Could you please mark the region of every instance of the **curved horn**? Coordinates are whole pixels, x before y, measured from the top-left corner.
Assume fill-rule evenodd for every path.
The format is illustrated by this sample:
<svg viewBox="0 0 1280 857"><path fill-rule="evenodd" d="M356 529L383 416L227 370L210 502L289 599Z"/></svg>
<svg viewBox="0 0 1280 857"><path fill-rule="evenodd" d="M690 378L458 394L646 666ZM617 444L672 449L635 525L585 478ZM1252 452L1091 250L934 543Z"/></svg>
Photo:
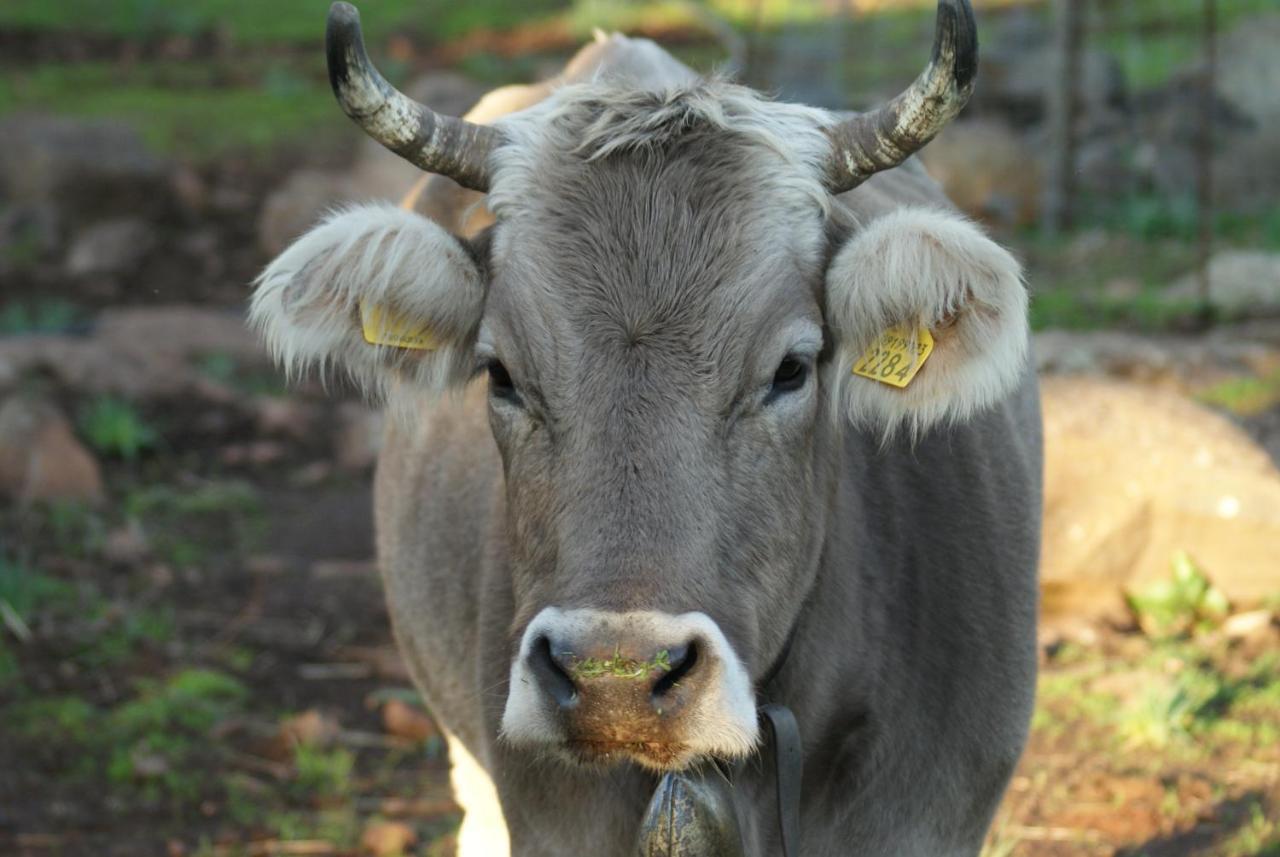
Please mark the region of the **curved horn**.
<svg viewBox="0 0 1280 857"><path fill-rule="evenodd" d="M978 50L975 20L969 0L940 0L937 9L935 37L930 64L907 90L876 110L855 116L827 129L832 141L832 156L825 183L832 193L841 193L856 187L874 173L897 166L931 140L964 106L972 93L977 67Z"/></svg>
<svg viewBox="0 0 1280 857"><path fill-rule="evenodd" d="M334 2L329 10L326 31L326 52L330 82L336 97L344 112L378 142L425 171L443 175L470 189L486 192L489 184L488 155L502 140L496 129L436 113L393 88L370 62L364 46L358 10L347 2Z"/></svg>

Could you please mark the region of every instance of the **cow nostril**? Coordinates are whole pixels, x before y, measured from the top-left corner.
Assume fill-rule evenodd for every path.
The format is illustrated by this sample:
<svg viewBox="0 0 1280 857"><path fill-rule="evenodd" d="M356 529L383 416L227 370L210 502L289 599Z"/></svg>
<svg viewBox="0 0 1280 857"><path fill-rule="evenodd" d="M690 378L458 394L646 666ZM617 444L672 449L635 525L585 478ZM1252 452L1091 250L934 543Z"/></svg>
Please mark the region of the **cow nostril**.
<svg viewBox="0 0 1280 857"><path fill-rule="evenodd" d="M653 697L658 698L665 696L678 686L680 682L690 674L697 664L699 657L698 647L695 641L691 641L684 646L670 649L668 657L671 668L654 683L651 693Z"/></svg>
<svg viewBox="0 0 1280 857"><path fill-rule="evenodd" d="M577 702L577 688L572 679L555 658L549 638L541 635L533 644L528 657L530 667L540 686L562 708L570 707Z"/></svg>

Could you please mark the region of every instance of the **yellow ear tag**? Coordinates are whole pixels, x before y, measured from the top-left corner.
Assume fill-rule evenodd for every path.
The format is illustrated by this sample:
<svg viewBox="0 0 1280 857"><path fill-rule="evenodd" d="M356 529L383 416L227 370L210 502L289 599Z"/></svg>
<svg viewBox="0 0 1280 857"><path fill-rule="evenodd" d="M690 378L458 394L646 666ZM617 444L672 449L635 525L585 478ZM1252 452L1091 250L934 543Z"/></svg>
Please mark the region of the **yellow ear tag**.
<svg viewBox="0 0 1280 857"><path fill-rule="evenodd" d="M914 332L914 337L904 326L895 326L884 331L855 364L852 370L853 374L903 389L910 384L932 352L934 345L933 337L927 328L921 327Z"/></svg>
<svg viewBox="0 0 1280 857"><path fill-rule="evenodd" d="M360 306L361 321L364 339L370 344L391 346L408 349L425 350L436 350L440 344L431 333L428 327L393 312L382 306L361 301Z"/></svg>

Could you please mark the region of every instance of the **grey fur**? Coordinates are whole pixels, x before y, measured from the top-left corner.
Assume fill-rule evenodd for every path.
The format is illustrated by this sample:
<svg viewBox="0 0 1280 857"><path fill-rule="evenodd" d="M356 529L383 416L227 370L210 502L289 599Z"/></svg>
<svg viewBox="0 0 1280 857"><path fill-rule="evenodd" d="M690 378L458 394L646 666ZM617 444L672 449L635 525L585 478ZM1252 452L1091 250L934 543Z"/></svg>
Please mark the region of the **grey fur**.
<svg viewBox="0 0 1280 857"><path fill-rule="evenodd" d="M489 282L477 349L504 361L526 404L487 399L484 383L472 383L460 401L435 403L411 424L391 421L376 478L378 552L397 639L435 716L487 768L500 797L514 855L628 855L657 777L632 766L579 767L505 744L498 738L512 657L526 624L543 607L705 612L718 623L757 683L771 670L791 635L791 651L761 696L793 708L806 748L801 853L809 857L974 857L1024 744L1033 699L1041 447L1037 387L1029 365L1000 400L959 422L937 424L913 441L829 418L836 346L823 312L826 264L859 225L908 204L948 208L938 189L912 161L822 205L813 197L804 154L792 158L691 110L659 144L618 146L601 158L510 134L526 147L496 154L491 199L498 220L486 243ZM748 761L734 788L749 856L779 853L766 765ZM815 354L815 376L802 390L768 401L769 379L786 353ZM599 136L600 104L569 110L562 98L554 135ZM615 84L662 90L675 83L642 63L622 63ZM662 96L635 96L629 110L658 109ZM723 91L712 85L688 90L704 101Z"/></svg>

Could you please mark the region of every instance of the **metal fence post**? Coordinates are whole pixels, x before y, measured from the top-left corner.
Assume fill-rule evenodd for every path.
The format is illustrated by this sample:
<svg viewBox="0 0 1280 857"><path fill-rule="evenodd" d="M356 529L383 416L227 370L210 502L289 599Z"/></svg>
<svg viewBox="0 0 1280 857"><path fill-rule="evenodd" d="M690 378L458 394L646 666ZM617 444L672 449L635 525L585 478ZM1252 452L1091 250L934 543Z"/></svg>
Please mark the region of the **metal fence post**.
<svg viewBox="0 0 1280 857"><path fill-rule="evenodd" d="M1045 232L1053 236L1071 225L1074 198L1075 146L1075 129L1078 110L1077 96L1081 63L1080 55L1084 38L1085 0L1054 0L1054 35L1052 56L1053 72L1046 92L1050 157L1047 183L1043 199L1042 221Z"/></svg>

